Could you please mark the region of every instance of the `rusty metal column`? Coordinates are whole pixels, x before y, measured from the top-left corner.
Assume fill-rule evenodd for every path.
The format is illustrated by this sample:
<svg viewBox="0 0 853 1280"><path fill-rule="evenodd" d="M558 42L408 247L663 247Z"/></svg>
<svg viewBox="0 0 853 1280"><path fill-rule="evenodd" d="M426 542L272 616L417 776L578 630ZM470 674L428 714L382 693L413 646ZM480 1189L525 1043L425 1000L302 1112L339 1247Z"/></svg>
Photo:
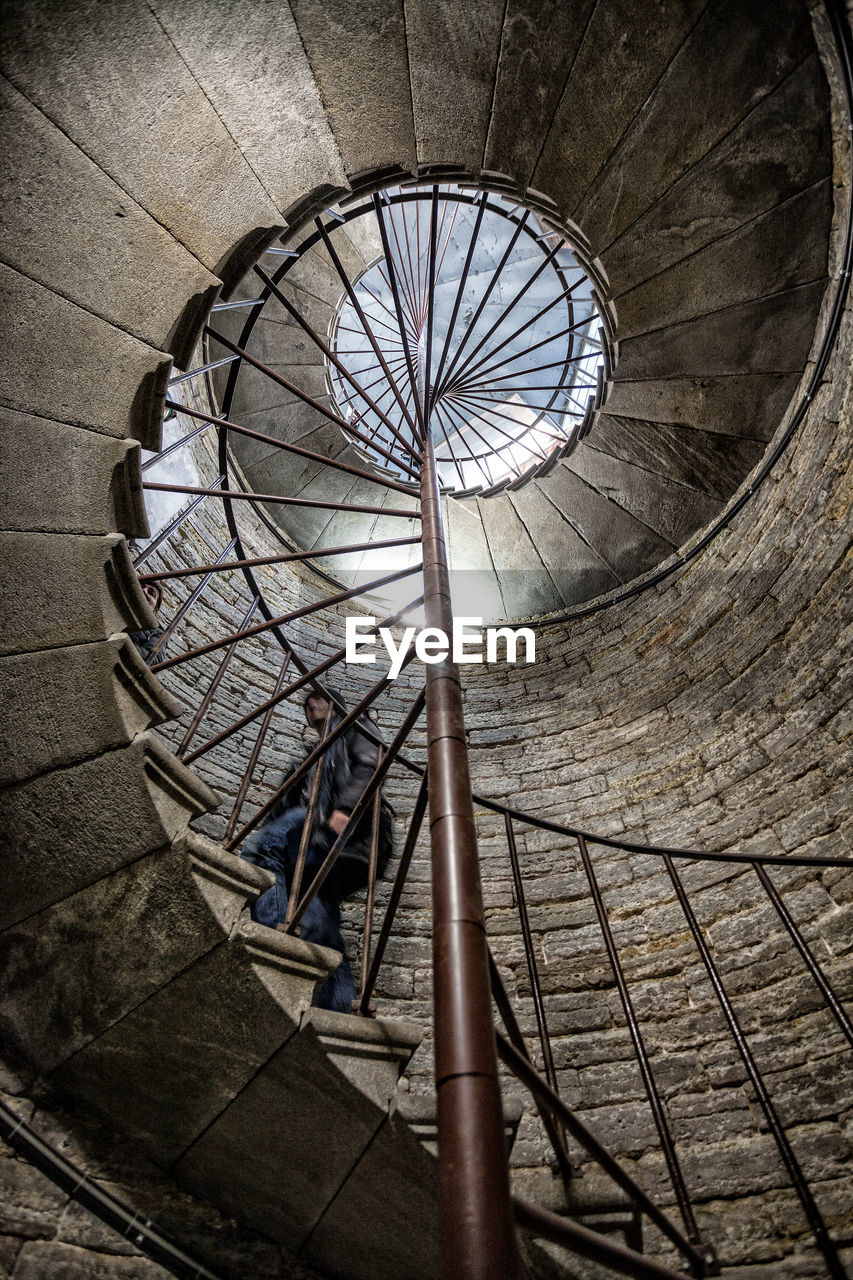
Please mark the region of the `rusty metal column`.
<svg viewBox="0 0 853 1280"><path fill-rule="evenodd" d="M426 711L428 744L430 829L432 854L435 1063L438 1110L439 1164L442 1274L445 1280L517 1280L519 1270L509 1193L506 1146L493 1025L484 918L458 668L448 659L426 666ZM420 475L426 624L452 634L452 611L435 460L428 420Z"/></svg>

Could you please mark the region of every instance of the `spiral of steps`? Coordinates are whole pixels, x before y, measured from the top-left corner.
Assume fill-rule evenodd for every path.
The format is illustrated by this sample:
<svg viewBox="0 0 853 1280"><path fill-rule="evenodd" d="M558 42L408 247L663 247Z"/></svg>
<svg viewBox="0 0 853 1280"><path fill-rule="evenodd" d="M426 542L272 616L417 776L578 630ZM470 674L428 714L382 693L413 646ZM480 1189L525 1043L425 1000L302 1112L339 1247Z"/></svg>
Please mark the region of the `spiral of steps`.
<svg viewBox="0 0 853 1280"><path fill-rule="evenodd" d="M309 1009L312 992L333 962L331 954L251 925L245 908L266 878L188 827L221 799L151 731L181 712L124 634L152 622L126 543L148 536L139 449L159 449L166 379L191 365L211 304L258 296L249 270L270 245L289 245L319 211L402 181L457 182L507 194L576 236L602 285L613 322L614 364L583 439L550 470L512 492L443 501L454 568L493 575L496 618L556 615L620 589L668 559L722 510L763 456L807 371L830 277L834 176L825 25L800 2L749 11L727 0L451 3L447 1L239 4L226 0L26 1L9 14L1 59L7 195L1 275L7 324L0 418L5 484L1 591L6 615L0 673L5 711L4 826L9 835L0 949L6 974L3 1037L20 1074L13 1098L49 1107L55 1099L101 1117L197 1197L281 1246L281 1275L297 1255L321 1277L435 1276L434 1165L394 1088L421 1031L397 1019L357 1020ZM247 336L241 309L218 313L218 329L320 398L328 395L325 365L270 299ZM356 463L342 436L243 368L228 410L238 422ZM299 497L331 493L329 475L233 440L234 457L250 489ZM322 334L341 303L340 283L318 250L298 278L287 276L286 295ZM286 540L306 550L388 536L382 524L294 517L268 507ZM27 1240L13 1259L13 1276L86 1266L70 1244ZM224 1246L204 1244L202 1261L223 1274L241 1274ZM377 252L366 232L345 251L358 272ZM341 578L393 566L375 555L340 569ZM360 482L338 489L342 501L372 490ZM335 1141L314 1143L320 1125Z"/></svg>
<svg viewBox="0 0 853 1280"><path fill-rule="evenodd" d="M543 226L571 226L595 269L595 284L607 296L614 366L571 453L512 491L443 501L452 575L459 575L459 596L469 596L473 577L498 618L553 614L615 590L663 562L715 517L758 463L801 379L827 280L832 195L831 156L822 73L792 8L772 30L751 31L738 55L749 76L731 66L725 33L735 14L715 12L683 14L682 43L648 99L638 101L630 124L571 186L552 184L554 134L588 153L590 140L573 134L566 118L573 102L598 103L605 92L582 59L571 66L549 135L526 137L527 166L514 147L512 168L485 161L480 177L524 197L526 177ZM262 307L227 311L216 317L215 330L331 410L326 357L291 313L249 272L233 299L265 299ZM336 426L254 367L242 367L235 381L220 366L213 383L232 420L352 464L360 459ZM236 436L231 445L250 489L300 498L323 495L340 501L399 506L396 496L345 475L330 476L269 444ZM318 335L330 335L344 296L344 284L324 242L315 244L278 280L285 299ZM380 517L337 516L281 506L268 509L290 542L305 549L382 539L400 526ZM382 253L376 219L361 216L333 230L334 252L352 280ZM702 122L701 137L671 137L674 119L686 109L700 75L715 86L715 120ZM412 562L415 552L369 553L341 570L381 572ZM513 83L507 62L519 19L506 31L494 94ZM626 16L623 42L640 41L648 16L636 9ZM788 99L797 103L796 127L778 117ZM515 102L518 119L531 120L531 102ZM635 193L633 168L642 154L643 177ZM220 357L227 349L212 339L208 354ZM282 243L299 246L299 228Z"/></svg>

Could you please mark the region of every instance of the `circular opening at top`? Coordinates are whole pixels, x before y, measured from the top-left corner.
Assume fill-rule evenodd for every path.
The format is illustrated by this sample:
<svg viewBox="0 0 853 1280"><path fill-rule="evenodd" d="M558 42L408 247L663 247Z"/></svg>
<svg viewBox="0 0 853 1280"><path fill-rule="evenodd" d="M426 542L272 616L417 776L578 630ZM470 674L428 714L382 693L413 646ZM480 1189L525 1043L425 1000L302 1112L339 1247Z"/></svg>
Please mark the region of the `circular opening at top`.
<svg viewBox="0 0 853 1280"><path fill-rule="evenodd" d="M450 492L488 494L539 470L556 453L566 452L573 446L599 379L607 340L590 281L565 237L534 211L502 195L446 184L387 189L375 197L368 215L377 221L381 251L346 289L331 326L328 383L341 416L355 430L349 441L365 460L386 474L403 475L392 459L410 460L418 453L417 438L428 419L441 485Z"/></svg>

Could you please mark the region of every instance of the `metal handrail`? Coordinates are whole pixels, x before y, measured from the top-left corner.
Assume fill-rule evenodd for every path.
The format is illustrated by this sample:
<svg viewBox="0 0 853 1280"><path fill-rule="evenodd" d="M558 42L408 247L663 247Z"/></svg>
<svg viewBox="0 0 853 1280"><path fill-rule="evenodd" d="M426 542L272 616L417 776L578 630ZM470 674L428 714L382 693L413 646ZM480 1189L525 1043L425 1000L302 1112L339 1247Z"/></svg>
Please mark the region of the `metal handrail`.
<svg viewBox="0 0 853 1280"><path fill-rule="evenodd" d="M505 1228L509 1216L505 1172L499 1170L494 1135L498 1130L487 1043L493 1035L482 999L484 966L481 940L475 935L483 930L482 908L470 871L477 868L472 802L504 816L547 1083L535 1074L528 1054L519 1048L517 1024L507 1011L505 993L498 996L512 1042L498 1038L502 1061L509 1063L530 1086L539 1105L546 1104L551 1120L546 1122L559 1162L567 1177L571 1172L561 1128L552 1123L555 1117L577 1136L578 1123L556 1094L556 1080L540 983L527 919L513 823L521 823L576 839L585 874L687 1236L682 1236L631 1179L631 1194L684 1254L696 1276L713 1264L708 1249L701 1239L589 851L589 845L661 857L766 1118L832 1277L841 1277L841 1263L741 1029L673 861L687 859L751 867L846 1037L853 1042L853 1029L829 983L772 883L765 868L773 865L839 867L853 865L853 859L821 855L807 858L665 848L626 839L589 833L473 794L467 777L467 754L456 678L450 664L427 670L427 731L431 782L428 792L424 767L408 760L400 752L421 706L409 713L392 746L384 756L380 747L375 774L323 868L289 917L289 927L295 928L310 896L316 892L357 822L372 804L371 870L362 957L360 1012L366 1012L427 803L430 803L434 866L437 867L437 1082L440 1090L451 1084L439 1109L445 1239L449 1228L457 1246L462 1241L463 1269L474 1248L489 1248L496 1260L494 1274L514 1275L513 1246ZM332 224L315 218L316 230L300 245L324 244L369 338L412 435L408 440L389 422L393 434L414 465L407 464L404 456L384 453L420 483L421 511L392 513L422 520L427 619L434 625L449 619L445 559L440 528L439 491L428 426L437 399L428 371L421 372L416 396L403 395L361 310L331 242ZM781 440L771 449L750 485L681 558L609 600L535 622L539 627L583 616L642 592L694 557L725 527L766 477L796 432L823 376L848 292L853 230L848 219L843 267L812 378ZM379 787L392 762L423 775L403 857L375 953L369 956L374 902ZM307 683L323 691L319 679L341 653L309 670L282 635L280 626L298 616L361 592L341 593L304 610L274 618L258 591L265 623L245 629L249 635L270 630L284 646L288 665L292 661L302 675L283 690L285 668L281 671L274 695L186 759L195 759L241 726L263 717L255 748L253 748L247 779L256 763L275 706ZM257 591L251 569L257 564L312 558L300 552L279 557L247 557L234 519L234 500L255 504L271 500L299 506L301 500L255 494L230 485L227 444L228 430L279 442L225 419L190 409L190 415L217 427L222 489L220 493L238 559L216 568L240 568L253 591ZM279 286L296 259L288 258L272 278L259 269L258 274L265 287L263 298L256 300L238 344L208 328L205 334L232 352L226 402L229 405L236 378L246 362L359 438L364 435L246 351L246 345L262 303L271 296L287 301ZM228 847L232 848L262 820L286 788L281 789L236 833L238 815L249 785L244 782L229 826ZM432 323L432 293L436 278L437 186L432 189L426 316L428 331ZM449 937L460 954L467 953L467 977L461 982L441 950ZM672 1274L643 1258L621 1258L630 1275ZM519 1210L522 1222L560 1233L544 1213L523 1205ZM611 1175L626 1187L626 1175L595 1139L586 1133ZM476 1104L489 1123L470 1125L460 1101L463 1099L470 1110L471 1100L484 1083L481 1101ZM386 683L379 681L348 717L343 717L337 727L354 723ZM486 1169L492 1204L467 1193ZM403 322L399 292L393 298L400 317L402 340L412 385L413 360ZM201 647L167 663L173 665L237 640L235 636ZM309 766L319 760L329 742L310 753L288 785L293 785ZM841 25L832 3L829 11L849 73L849 48L837 34ZM409 494L413 488L377 474L369 479ZM193 492L201 498L215 492L207 488L151 485L150 487ZM455 359L443 370L444 355L435 382L445 386L452 376ZM311 503L335 509L362 511L375 509L345 503ZM381 203L372 198L381 229L384 227ZM357 476L367 475L362 469L348 466L341 467ZM384 452L375 439L362 438L372 448ZM471 1204L479 1217L474 1230L471 1227ZM293 451L323 461L297 446ZM396 276L387 254L392 287ZM601 402L600 378L595 403ZM464 998L453 1007L460 992Z"/></svg>

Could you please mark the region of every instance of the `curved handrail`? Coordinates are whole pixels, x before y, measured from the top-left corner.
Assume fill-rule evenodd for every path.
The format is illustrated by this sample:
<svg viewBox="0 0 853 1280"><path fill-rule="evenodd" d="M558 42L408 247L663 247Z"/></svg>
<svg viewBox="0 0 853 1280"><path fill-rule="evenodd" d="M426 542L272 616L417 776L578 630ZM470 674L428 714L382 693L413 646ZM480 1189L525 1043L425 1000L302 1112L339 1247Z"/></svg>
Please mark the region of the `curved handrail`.
<svg viewBox="0 0 853 1280"><path fill-rule="evenodd" d="M586 848L587 844L606 847L628 853L655 856L663 860L712 984L781 1154L832 1274L836 1276L838 1263L818 1209L800 1169L751 1054L701 929L684 892L673 860L707 861L754 869L809 969L838 1019L839 1013L832 1003L834 996L785 908L764 871L765 866L847 867L853 865L853 859L822 854L814 857L745 854L665 847L609 835L599 835L568 824L528 813L497 801L468 792L470 799L484 809L504 815L511 839L513 822L525 824L576 840L579 844L587 874L594 884L594 875ZM783 434L764 459L748 485L730 504L726 511L704 532L687 552L645 579L608 598L577 609L535 620L532 625L544 627L580 618L645 591L697 556L739 512L776 464L804 419L826 369L840 329L842 314L848 298L851 263L853 259L853 209L849 206L841 271L837 282L829 317L820 344L818 355L806 389ZM229 528L241 561L247 560L239 536L229 476L228 425L220 420L218 424L220 472L225 476L225 492L221 495ZM646 1070L647 1087L652 1099L655 1088L637 1025L630 1008L630 1000L615 945L611 937L609 954L635 1041L636 1054ZM853 88L849 40L835 0L829 0L827 7L844 67L844 80L849 107L853 116ZM238 348L234 348L240 358L231 364L228 383L232 393L245 351L245 343L261 309L253 304ZM430 478L434 472L422 460L421 482L424 495L433 487L428 500L435 508L438 498L437 486ZM274 633L303 675L299 685L313 677L291 646L275 628ZM261 612L270 623L274 616L267 610L249 564L240 564L252 592L261 597ZM398 754L396 761L423 776L424 768ZM431 270L435 263L435 208L437 196L434 189ZM295 259L288 259L274 277L276 283L285 277ZM313 238L315 244L325 237L326 228L318 221L318 229ZM605 910L601 897L593 892L600 921ZM564 1120L568 1112L555 1096L551 1100ZM705 1255L698 1255L693 1261L700 1275ZM459 1069L460 1076L484 1073ZM685 1203L689 1214L689 1201L681 1197L683 1212ZM335 221L347 221L347 215L338 215ZM417 444L415 427L412 422L413 442ZM227 413L230 400L227 390L225 408ZM429 452L428 442L424 447L424 460ZM428 410L430 396L427 392L425 402ZM369 994L363 991L362 1006ZM375 972L376 963L370 966L371 973ZM433 542L438 540L434 529Z"/></svg>

